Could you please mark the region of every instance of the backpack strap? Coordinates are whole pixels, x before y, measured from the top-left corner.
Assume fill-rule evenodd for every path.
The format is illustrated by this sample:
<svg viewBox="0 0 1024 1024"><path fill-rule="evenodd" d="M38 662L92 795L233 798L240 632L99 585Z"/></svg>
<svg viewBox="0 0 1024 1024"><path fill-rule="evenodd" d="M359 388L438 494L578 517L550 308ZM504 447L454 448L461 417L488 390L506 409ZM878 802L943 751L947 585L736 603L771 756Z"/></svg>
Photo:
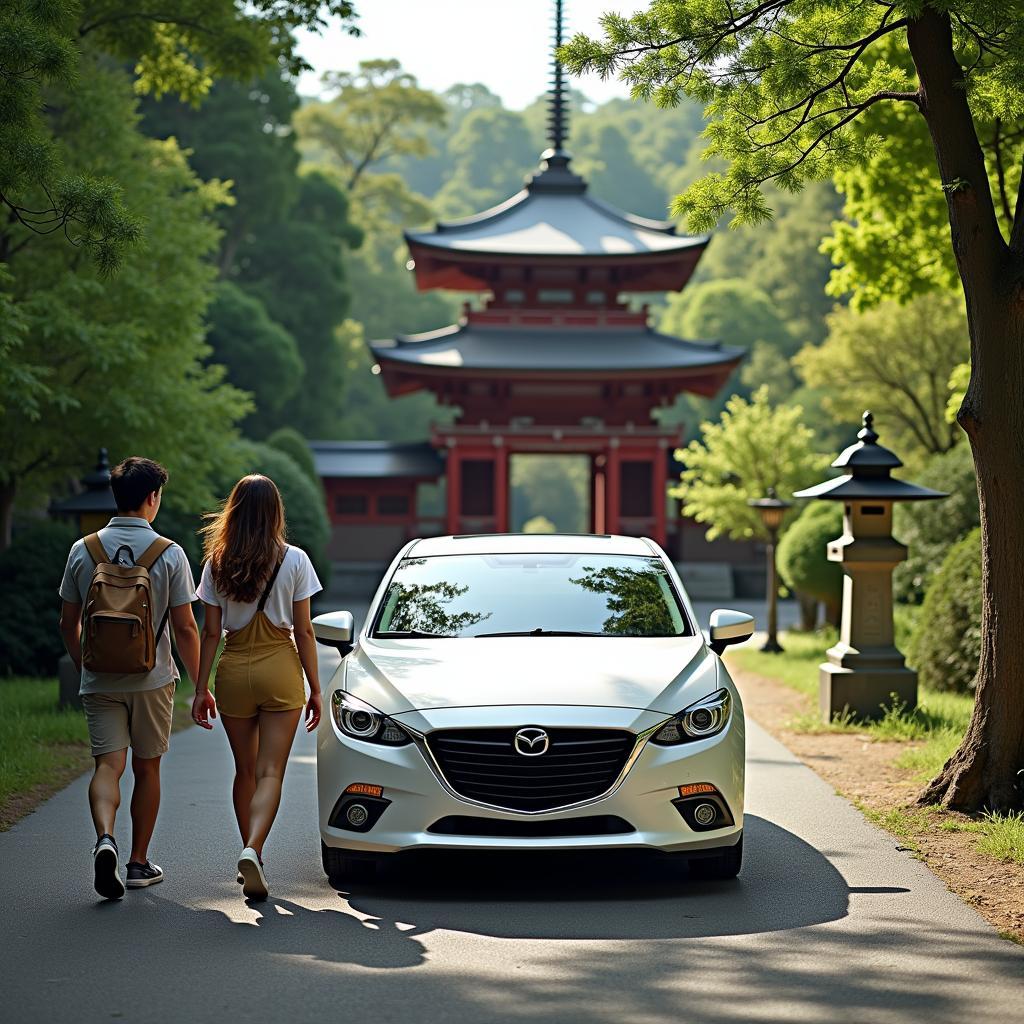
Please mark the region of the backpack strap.
<svg viewBox="0 0 1024 1024"><path fill-rule="evenodd" d="M166 537L158 536L135 562L137 566L150 570L155 563L169 547L173 545L173 541Z"/></svg>
<svg viewBox="0 0 1024 1024"><path fill-rule="evenodd" d="M273 586L277 578L284 561L284 553L282 553L265 587L257 607L257 611L263 611Z"/></svg>
<svg viewBox="0 0 1024 1024"><path fill-rule="evenodd" d="M96 565L109 562L109 558L100 540L98 533L92 533L84 538L84 544L90 556Z"/></svg>

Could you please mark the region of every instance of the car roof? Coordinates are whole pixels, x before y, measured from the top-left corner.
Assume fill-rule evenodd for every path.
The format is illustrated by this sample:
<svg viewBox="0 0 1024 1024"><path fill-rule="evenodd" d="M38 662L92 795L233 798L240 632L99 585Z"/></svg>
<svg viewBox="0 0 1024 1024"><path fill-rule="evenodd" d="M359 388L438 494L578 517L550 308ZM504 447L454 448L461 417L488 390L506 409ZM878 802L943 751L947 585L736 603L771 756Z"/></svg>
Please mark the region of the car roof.
<svg viewBox="0 0 1024 1024"><path fill-rule="evenodd" d="M405 552L405 557L424 557L461 554L526 553L569 553L654 556L658 553L650 542L642 538L613 535L573 534L533 534L509 533L444 536L419 539Z"/></svg>

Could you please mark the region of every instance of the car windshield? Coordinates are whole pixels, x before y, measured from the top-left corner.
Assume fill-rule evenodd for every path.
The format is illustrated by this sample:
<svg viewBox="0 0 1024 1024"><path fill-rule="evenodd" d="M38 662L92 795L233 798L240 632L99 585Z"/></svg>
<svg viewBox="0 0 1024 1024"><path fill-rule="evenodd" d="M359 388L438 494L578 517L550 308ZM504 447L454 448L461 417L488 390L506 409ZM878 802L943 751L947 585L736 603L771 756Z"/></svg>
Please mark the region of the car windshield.
<svg viewBox="0 0 1024 1024"><path fill-rule="evenodd" d="M517 553L438 556L403 560L392 577L377 618L374 634L378 638L532 636L568 635L650 637L691 635L691 627L660 559L653 557L600 555L573 553Z"/></svg>

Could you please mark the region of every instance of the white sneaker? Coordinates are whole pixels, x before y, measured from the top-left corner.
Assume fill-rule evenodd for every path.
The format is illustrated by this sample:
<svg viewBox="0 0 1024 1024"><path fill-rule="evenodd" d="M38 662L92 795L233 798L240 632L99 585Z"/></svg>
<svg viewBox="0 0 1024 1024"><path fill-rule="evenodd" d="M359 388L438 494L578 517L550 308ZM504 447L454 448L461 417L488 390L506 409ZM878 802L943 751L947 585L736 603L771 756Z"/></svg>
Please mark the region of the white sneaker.
<svg viewBox="0 0 1024 1024"><path fill-rule="evenodd" d="M237 866L239 874L242 878L243 893L246 898L261 901L266 899L269 891L262 864L258 855L254 849L246 847L239 858Z"/></svg>

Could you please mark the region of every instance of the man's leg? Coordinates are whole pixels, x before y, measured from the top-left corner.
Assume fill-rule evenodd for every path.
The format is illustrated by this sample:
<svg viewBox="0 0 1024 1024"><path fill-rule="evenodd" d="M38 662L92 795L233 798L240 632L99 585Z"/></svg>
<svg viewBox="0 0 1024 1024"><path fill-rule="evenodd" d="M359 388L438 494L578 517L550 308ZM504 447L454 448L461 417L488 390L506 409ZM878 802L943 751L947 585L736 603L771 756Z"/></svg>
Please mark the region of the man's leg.
<svg viewBox="0 0 1024 1024"><path fill-rule="evenodd" d="M132 846L130 862L144 865L148 859L148 847L154 831L160 804L161 794L160 769L161 757L142 758L133 753L132 764L134 776L134 785L130 807L132 822Z"/></svg>
<svg viewBox="0 0 1024 1024"><path fill-rule="evenodd" d="M120 792L119 783L127 762L127 748L96 755L94 774L89 787L89 802L97 838L105 834L113 835L116 815L120 802Z"/></svg>

